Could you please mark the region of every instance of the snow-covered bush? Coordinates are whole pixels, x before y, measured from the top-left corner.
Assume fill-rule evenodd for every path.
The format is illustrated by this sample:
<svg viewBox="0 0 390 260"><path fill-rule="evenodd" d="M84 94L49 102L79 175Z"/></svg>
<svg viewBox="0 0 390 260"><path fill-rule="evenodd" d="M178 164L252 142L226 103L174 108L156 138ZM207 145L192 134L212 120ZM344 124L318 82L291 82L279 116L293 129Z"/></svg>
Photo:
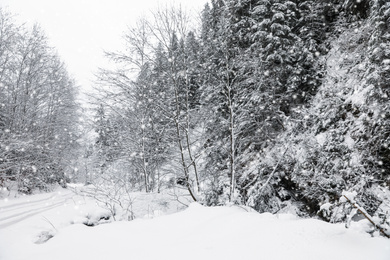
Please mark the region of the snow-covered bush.
<svg viewBox="0 0 390 260"><path fill-rule="evenodd" d="M99 206L109 211L111 217L115 220L132 220L135 218L134 213L132 209L133 201L134 200L130 194L132 190L132 185L128 178L129 178L129 174L121 174L115 171L111 174L105 173L94 177L91 184L80 190L81 193L88 196L94 198Z"/></svg>

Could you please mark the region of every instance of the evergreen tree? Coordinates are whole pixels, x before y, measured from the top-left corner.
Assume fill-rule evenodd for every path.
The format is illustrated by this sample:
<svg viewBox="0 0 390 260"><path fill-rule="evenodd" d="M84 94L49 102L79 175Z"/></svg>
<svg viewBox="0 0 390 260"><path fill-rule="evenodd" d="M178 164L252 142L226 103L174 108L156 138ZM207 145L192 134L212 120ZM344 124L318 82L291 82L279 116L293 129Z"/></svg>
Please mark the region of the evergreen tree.
<svg viewBox="0 0 390 260"><path fill-rule="evenodd" d="M114 160L113 151L114 147L113 146L113 137L112 135L113 129L111 129L110 121L107 117L107 114L103 105L101 103L97 110L95 118L95 123L96 127L95 132L97 133L97 137L95 143L98 161L98 166L100 170L99 172L101 175L105 173L105 169L109 166L107 165Z"/></svg>

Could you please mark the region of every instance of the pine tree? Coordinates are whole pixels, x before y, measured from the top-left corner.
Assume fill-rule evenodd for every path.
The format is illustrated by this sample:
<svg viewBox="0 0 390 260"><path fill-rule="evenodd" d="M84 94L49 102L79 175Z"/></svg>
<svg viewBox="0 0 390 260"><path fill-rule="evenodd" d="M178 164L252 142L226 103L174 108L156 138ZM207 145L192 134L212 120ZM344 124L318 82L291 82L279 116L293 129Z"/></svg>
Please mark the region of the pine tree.
<svg viewBox="0 0 390 260"><path fill-rule="evenodd" d="M99 174L103 175L105 173L105 169L107 168L109 163L113 161L112 150L111 144L112 140L110 125L110 121L107 117L104 106L101 104L98 108L96 112L95 121L96 128L95 130L98 136L97 137L95 143L98 161L98 167L100 170Z"/></svg>
<svg viewBox="0 0 390 260"><path fill-rule="evenodd" d="M190 31L187 35L185 43L185 50L184 50L186 69L186 84L188 85L189 105L189 109L194 109L199 108L201 95L200 91L200 87L202 83L201 75L202 70L200 62L200 45L198 41L195 36L194 32Z"/></svg>

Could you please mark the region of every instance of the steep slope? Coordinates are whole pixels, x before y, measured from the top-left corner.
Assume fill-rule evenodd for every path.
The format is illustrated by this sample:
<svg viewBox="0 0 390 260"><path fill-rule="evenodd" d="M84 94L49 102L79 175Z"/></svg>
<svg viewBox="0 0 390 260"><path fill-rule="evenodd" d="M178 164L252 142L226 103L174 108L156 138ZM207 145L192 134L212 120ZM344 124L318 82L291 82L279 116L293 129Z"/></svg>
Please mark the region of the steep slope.
<svg viewBox="0 0 390 260"><path fill-rule="evenodd" d="M390 12L384 12L383 9L389 10L389 4L378 5L372 4L369 18L356 22L340 23L337 36L329 40L331 49L323 61L326 73L316 95L307 106L295 108L293 116L286 121L286 131L281 135L277 145L269 149L260 160L262 168L275 169L269 187L264 187L265 180L269 178L269 173L259 177L257 182L248 190L248 203L261 211L280 211L292 204L296 207L296 211L301 214L319 215L329 221L345 221L352 210L353 206L338 202L344 190L357 192L356 201L372 215L376 216L383 225L388 228L390 201L389 196L390 172L390 138L389 87L386 75L389 69L388 47L389 24L390 20L385 18ZM331 212L318 212L323 204L330 205Z"/></svg>

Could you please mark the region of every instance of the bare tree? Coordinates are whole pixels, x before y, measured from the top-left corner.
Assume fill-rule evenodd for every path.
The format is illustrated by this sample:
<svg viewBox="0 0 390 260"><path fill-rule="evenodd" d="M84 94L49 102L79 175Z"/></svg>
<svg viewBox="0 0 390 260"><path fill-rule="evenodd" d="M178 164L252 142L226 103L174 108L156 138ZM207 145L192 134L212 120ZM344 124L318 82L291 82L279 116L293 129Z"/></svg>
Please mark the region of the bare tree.
<svg viewBox="0 0 390 260"><path fill-rule="evenodd" d="M77 117L77 106L75 99L77 93L75 85L68 75L63 64L49 45L42 30L36 25L29 29L15 24L11 15L0 10L0 77L2 83L0 87L0 159L0 174L2 179L17 181L20 191L29 192L35 188L47 188L47 184L60 181L64 182L64 176L71 153L70 152L75 146L77 137L74 122Z"/></svg>
<svg viewBox="0 0 390 260"><path fill-rule="evenodd" d="M183 52L183 46L178 50L178 39L183 43L188 32L189 16L180 9L172 8L160 9L153 13L152 21L144 19L139 20L135 27L129 29L125 37L126 53L107 53L108 57L115 62L118 69L114 70L102 70L97 77L104 87L106 83L114 89L103 88L100 92L104 103L108 103L114 113L125 122L129 131L123 138L127 140L127 154L137 154L131 158L135 165L142 173L145 190L150 191L153 187L152 183L156 183L156 178L159 188L161 179L160 172L162 163L172 156L171 142L177 144L180 165L190 193L194 200L197 200L192 183L192 175L193 173L197 189L200 192L199 173L193 147L194 142L191 138L191 113L195 112L190 107L190 86L188 73L189 61ZM167 154L161 155L162 152Z"/></svg>

